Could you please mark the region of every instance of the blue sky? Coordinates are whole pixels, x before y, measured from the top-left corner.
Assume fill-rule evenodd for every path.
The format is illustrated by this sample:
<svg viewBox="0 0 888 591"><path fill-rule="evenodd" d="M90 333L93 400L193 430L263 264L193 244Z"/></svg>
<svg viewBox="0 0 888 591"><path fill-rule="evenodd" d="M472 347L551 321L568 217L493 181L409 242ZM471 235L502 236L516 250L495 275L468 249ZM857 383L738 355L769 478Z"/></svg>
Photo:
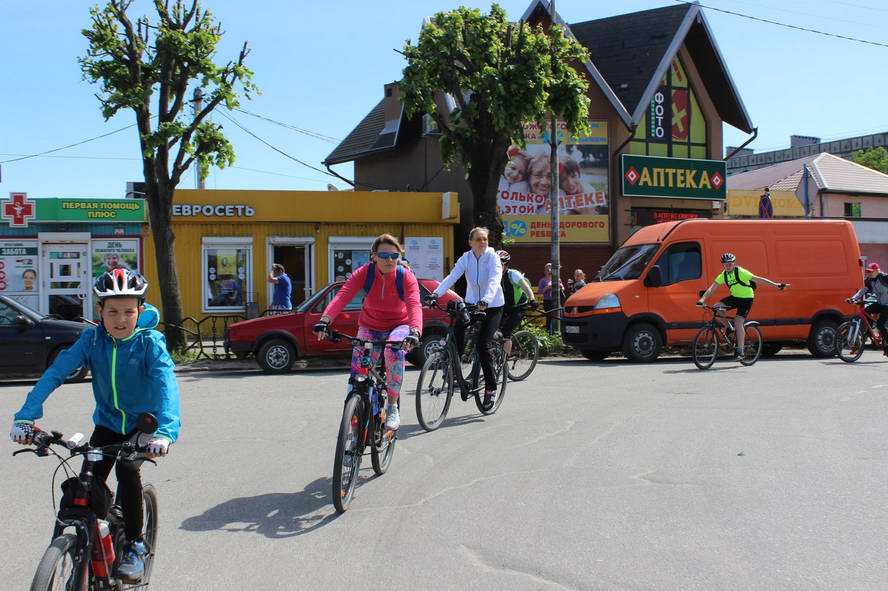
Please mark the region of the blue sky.
<svg viewBox="0 0 888 591"><path fill-rule="evenodd" d="M328 0L324 2L265 0L249 3L238 0L204 0L227 31L217 61L232 59L245 39L253 49L248 61L263 94L242 105L246 110L338 139L345 137L382 95L383 83L398 79L405 62L397 52L407 38L415 39L424 16L460 5L454 0ZM791 133L831 139L888 130L886 64L888 49L785 29L707 10L707 17L760 137L752 145L758 152L787 146ZM0 110L0 161L77 142L134 123L134 117L128 111L105 123L94 95L97 88L82 80L76 59L87 45L79 30L88 25L89 2L77 0L4 1L0 30L0 55L4 56ZM0 195L24 190L32 196L123 197L127 180L142 180L136 134L134 129L57 153L65 158L43 157L3 164ZM888 43L888 5L881 0L784 0L778 4L764 0L707 0L703 4L833 33ZM238 155L236 168L214 171L206 181L207 188L324 189L327 183L346 185L284 158L220 117ZM295 157L318 166L335 145L236 112L235 117L251 131ZM674 4L671 0L556 0L557 11L570 23ZM519 18L531 0L505 0L500 3L512 18ZM725 125L725 145L739 145L747 136ZM132 13L144 14L152 7L147 0L136 0ZM468 1L463 4L487 10L491 3ZM343 164L336 169L350 178L352 167ZM179 186L194 187L193 175Z"/></svg>

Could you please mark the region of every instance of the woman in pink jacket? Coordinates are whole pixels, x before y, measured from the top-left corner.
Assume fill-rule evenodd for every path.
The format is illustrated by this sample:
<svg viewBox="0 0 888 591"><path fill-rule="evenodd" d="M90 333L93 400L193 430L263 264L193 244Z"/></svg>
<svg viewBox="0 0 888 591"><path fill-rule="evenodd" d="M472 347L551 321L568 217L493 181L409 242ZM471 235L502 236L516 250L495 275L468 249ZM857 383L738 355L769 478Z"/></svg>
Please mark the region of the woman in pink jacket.
<svg viewBox="0 0 888 591"><path fill-rule="evenodd" d="M412 272L398 265L404 249L396 238L388 234L383 234L374 241L371 251L372 262L361 267L351 275L324 311L319 323L313 329L323 339L329 326L349 302L369 285L369 289L365 295L359 317L358 339L375 341L403 341L404 345L396 350L386 347L384 351L388 385L388 402L385 425L387 429L396 430L401 422L397 405L405 367L405 353L419 343L423 320L418 281ZM361 350L355 349L352 356L352 378L356 375L360 365ZM373 360L375 364L381 351L374 347ZM367 277L372 273L372 279Z"/></svg>

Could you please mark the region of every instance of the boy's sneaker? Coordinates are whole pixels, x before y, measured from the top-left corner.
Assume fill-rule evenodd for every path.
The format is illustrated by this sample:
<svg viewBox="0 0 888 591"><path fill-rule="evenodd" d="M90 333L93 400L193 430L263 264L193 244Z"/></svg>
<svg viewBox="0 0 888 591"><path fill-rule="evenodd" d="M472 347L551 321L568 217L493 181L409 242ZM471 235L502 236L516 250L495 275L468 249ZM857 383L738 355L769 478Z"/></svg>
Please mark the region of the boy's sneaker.
<svg viewBox="0 0 888 591"><path fill-rule="evenodd" d="M389 403L386 408L386 413L385 428L388 430L394 431L399 428L400 424L399 408L397 404Z"/></svg>
<svg viewBox="0 0 888 591"><path fill-rule="evenodd" d="M734 356L732 357L736 360L740 360L743 359L744 355L743 356L743 351L737 348L734 352Z"/></svg>
<svg viewBox="0 0 888 591"><path fill-rule="evenodd" d="M117 570L118 577L128 582L133 583L139 582L142 578L144 574L144 560L148 553L147 547L142 539L138 539L126 544L119 564Z"/></svg>
<svg viewBox="0 0 888 591"><path fill-rule="evenodd" d="M484 407L491 407L495 405L497 398L497 389L492 391L485 391L484 400Z"/></svg>

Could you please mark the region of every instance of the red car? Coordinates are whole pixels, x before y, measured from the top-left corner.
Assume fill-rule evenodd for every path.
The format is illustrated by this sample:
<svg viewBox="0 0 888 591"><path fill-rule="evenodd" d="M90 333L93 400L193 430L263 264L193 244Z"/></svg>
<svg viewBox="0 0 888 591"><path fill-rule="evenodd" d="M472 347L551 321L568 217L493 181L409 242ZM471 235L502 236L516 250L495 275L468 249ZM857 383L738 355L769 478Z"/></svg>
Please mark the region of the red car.
<svg viewBox="0 0 888 591"><path fill-rule="evenodd" d="M338 342L318 341L311 328L319 321L323 311L345 282L336 282L325 287L301 304L291 313L264 317L237 322L230 325L225 336L225 348L241 358L252 352L264 371L271 373L288 372L297 358L321 356L349 356L351 349L350 342L343 340ZM407 358L412 364L422 366L429 348L442 338L450 320L446 313L435 309L423 308L424 324L421 346L409 353ZM333 329L353 336L358 330L358 318L365 293L361 290L333 323ZM427 279L419 279L421 297L427 295L437 287L438 281ZM449 301L461 299L455 292L450 291L438 300L443 308Z"/></svg>

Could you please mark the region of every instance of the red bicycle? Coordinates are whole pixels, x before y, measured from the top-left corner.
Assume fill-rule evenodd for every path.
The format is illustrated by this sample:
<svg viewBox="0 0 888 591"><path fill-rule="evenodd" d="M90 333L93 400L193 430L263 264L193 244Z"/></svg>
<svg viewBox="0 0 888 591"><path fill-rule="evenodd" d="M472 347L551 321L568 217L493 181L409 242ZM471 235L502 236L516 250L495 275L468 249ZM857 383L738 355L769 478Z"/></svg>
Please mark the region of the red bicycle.
<svg viewBox="0 0 888 591"><path fill-rule="evenodd" d="M836 344L838 357L846 362L851 363L856 361L862 356L868 337L876 348L882 347L882 338L876 327L877 318L865 311L865 307L875 300L865 300L857 301L858 307L855 317L838 327Z"/></svg>

